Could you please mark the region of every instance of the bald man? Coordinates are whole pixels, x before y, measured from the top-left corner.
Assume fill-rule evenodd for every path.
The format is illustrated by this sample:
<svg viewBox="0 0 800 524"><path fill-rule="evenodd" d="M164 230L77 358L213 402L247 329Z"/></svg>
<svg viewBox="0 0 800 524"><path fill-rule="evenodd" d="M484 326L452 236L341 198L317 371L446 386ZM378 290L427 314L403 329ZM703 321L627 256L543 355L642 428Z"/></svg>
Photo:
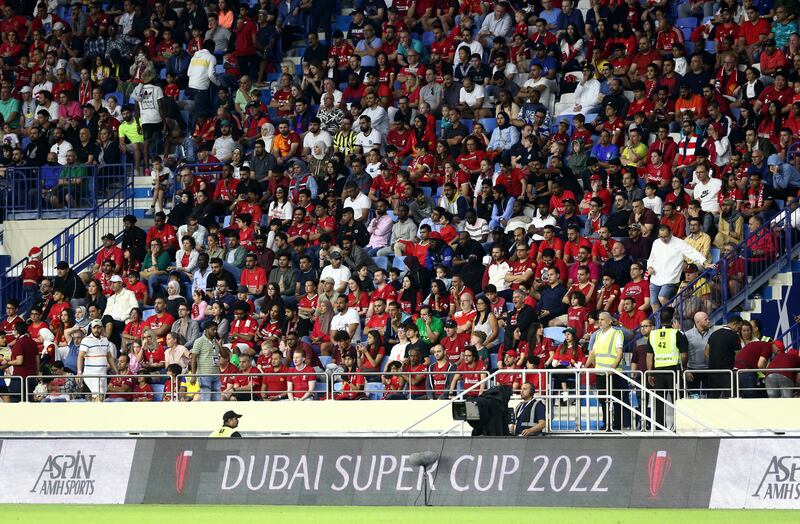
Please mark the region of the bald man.
<svg viewBox="0 0 800 524"><path fill-rule="evenodd" d="M694 322L694 327L685 333L687 339L689 343L689 349L686 378L686 388L691 398L701 398L703 387L707 388L708 373L701 372L708 369L708 361L704 353L704 349L708 343L708 339L712 333L718 329L718 326L712 326L707 313L701 311L696 313L693 318ZM697 373L692 373L691 370L701 370Z"/></svg>

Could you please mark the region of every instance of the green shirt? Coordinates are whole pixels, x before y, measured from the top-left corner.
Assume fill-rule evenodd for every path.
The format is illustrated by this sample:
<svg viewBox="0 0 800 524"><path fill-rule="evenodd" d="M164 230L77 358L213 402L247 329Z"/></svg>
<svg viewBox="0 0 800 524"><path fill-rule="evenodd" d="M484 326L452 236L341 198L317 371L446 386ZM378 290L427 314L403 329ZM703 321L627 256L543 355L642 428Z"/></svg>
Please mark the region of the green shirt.
<svg viewBox="0 0 800 524"><path fill-rule="evenodd" d="M121 137L127 138L131 144L139 143L143 143L144 139L143 134L138 131L136 122L133 120L130 122L121 122L118 129L118 135Z"/></svg>
<svg viewBox="0 0 800 524"><path fill-rule="evenodd" d="M9 123L11 128L17 128L19 123L19 118L20 102L14 98L10 98L7 102L0 99L0 112L5 122ZM17 118L11 119L10 118L13 113L17 113Z"/></svg>
<svg viewBox="0 0 800 524"><path fill-rule="evenodd" d="M83 183L86 176L86 168L78 165L68 166L69 165L62 167L59 177L62 180L69 180L73 182L73 185L78 185L74 182Z"/></svg>
<svg viewBox="0 0 800 524"><path fill-rule="evenodd" d="M154 264L152 258L152 253L147 253L144 260L142 267L143 270L154 266L160 271L166 271L167 267L169 267L171 260L168 253L162 250L160 254L157 257Z"/></svg>
<svg viewBox="0 0 800 524"><path fill-rule="evenodd" d="M429 337L427 327L425 323L422 318L416 319L416 324L419 330L419 335L422 340L429 344L435 343ZM441 319L437 317L431 316L430 326L433 331L438 333L441 335L443 331L443 323Z"/></svg>
<svg viewBox="0 0 800 524"><path fill-rule="evenodd" d="M219 361L219 351L216 345L204 335L203 335L194 342L191 353L197 356L196 375L215 375L219 374L218 359Z"/></svg>

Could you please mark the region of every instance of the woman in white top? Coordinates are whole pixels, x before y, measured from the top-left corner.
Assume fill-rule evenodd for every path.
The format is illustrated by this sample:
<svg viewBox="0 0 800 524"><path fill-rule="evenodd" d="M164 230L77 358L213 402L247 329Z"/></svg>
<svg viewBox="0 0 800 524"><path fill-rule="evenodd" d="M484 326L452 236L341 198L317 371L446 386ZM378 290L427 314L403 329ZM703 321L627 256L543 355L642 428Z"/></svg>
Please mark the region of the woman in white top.
<svg viewBox="0 0 800 524"><path fill-rule="evenodd" d="M180 365L183 372L187 370L191 354L187 348L182 343L182 336L177 333L170 332L166 336L165 363L167 367L172 364L176 364Z"/></svg>
<svg viewBox="0 0 800 524"><path fill-rule="evenodd" d="M389 357L389 362L403 362L405 357L405 352L409 342L405 334L405 329L397 329L397 334L399 342L393 346L390 352Z"/></svg>
<svg viewBox="0 0 800 524"><path fill-rule="evenodd" d="M287 227L291 223L293 216L293 203L287 199L286 189L282 187L278 187L275 191L275 199L270 204L268 211L268 216L270 220L282 220Z"/></svg>
<svg viewBox="0 0 800 524"><path fill-rule="evenodd" d="M496 317L492 311L491 303L486 297L482 296L476 299L476 306L477 314L473 322L472 332L480 331L486 334L486 340L483 342L485 347L491 349L497 346L499 342L498 336L499 332L499 325Z"/></svg>

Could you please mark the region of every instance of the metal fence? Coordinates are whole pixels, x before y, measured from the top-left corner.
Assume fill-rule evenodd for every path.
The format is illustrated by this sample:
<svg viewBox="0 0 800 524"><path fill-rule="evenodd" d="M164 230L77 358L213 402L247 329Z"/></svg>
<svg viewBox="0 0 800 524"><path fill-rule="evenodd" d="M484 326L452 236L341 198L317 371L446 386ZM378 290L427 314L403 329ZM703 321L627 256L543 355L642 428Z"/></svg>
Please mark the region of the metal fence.
<svg viewBox="0 0 800 524"><path fill-rule="evenodd" d="M87 211L96 208L102 201L116 196L120 190L128 189L133 173L132 166L128 164L116 164L112 165L99 165L23 167L10 167L5 169L3 180L5 185L3 200L6 218L10 220L53 219L69 219L82 217ZM125 193L125 198L133 197L132 184Z"/></svg>

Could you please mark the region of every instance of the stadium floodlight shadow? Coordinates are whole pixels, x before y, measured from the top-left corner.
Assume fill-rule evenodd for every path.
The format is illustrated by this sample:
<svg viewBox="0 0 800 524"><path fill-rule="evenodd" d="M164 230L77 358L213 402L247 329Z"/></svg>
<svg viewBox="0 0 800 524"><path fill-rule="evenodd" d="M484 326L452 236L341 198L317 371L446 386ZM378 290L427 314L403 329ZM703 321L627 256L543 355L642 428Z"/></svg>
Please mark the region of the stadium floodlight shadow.
<svg viewBox="0 0 800 524"><path fill-rule="evenodd" d="M431 506L429 499L429 492L427 475L427 470L439 460L440 454L434 451L425 451L423 452L417 452L413 453L409 456L409 460L412 466L418 467L423 469L423 490L424 506Z"/></svg>

